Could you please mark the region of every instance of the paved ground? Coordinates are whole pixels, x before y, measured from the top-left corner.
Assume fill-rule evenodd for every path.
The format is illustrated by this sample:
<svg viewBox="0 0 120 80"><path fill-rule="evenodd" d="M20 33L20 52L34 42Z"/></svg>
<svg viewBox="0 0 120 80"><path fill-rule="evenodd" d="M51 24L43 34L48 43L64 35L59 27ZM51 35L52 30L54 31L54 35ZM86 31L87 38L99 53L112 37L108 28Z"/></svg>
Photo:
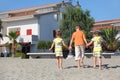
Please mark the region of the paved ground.
<svg viewBox="0 0 120 80"><path fill-rule="evenodd" d="M82 67L79 69L77 68L76 63L74 59L74 58L69 59L67 60L63 59L63 70L58 70L56 66L56 59L47 58L35 59L29 59L11 58L0 58L0 80L120 80L120 56L114 56L110 59L107 59L103 58L103 70L95 69L93 69L93 63L92 58L85 58L85 68L82 68Z"/></svg>

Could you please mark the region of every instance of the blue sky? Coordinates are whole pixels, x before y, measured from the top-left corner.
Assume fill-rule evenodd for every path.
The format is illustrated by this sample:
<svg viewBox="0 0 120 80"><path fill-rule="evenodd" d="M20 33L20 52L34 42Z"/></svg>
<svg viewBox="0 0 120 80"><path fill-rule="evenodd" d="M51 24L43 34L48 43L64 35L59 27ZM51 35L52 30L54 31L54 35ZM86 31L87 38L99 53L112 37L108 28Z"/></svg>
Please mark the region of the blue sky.
<svg viewBox="0 0 120 80"><path fill-rule="evenodd" d="M120 6L120 0L79 0L81 6L83 10L88 9L90 11L91 17L92 17L96 20L94 21L110 20L115 19L120 19L120 8L119 10ZM15 10L19 9L32 7L35 6L40 6L45 4L49 4L63 1L61 0L0 0L0 12L2 12L10 10ZM72 1L75 6L75 4L76 0L74 0Z"/></svg>

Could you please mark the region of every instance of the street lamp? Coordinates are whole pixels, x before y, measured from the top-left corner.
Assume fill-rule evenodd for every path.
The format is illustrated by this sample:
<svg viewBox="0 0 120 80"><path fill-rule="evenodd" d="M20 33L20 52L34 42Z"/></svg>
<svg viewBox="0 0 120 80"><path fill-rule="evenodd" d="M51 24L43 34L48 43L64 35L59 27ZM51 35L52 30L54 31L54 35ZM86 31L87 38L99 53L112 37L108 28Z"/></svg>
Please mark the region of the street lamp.
<svg viewBox="0 0 120 80"><path fill-rule="evenodd" d="M62 5L60 11L61 12L65 12L66 11L65 8L66 6L70 12L70 21L69 25L70 35L70 39L72 35L72 15L70 9L71 11L72 6L68 5L65 4L64 0L62 1ZM72 0L69 0L69 3L72 4Z"/></svg>
<svg viewBox="0 0 120 80"><path fill-rule="evenodd" d="M72 36L72 15L71 10L70 12L70 24L69 27L70 25L69 31L70 29L70 39ZM67 59L73 57L72 50L69 50L69 55L68 53ZM71 8L71 6L69 6L68 9L70 10Z"/></svg>
<svg viewBox="0 0 120 80"><path fill-rule="evenodd" d="M60 11L63 12L65 12L65 7L67 7L69 9L70 13L70 21L69 25L70 35L70 39L72 35L72 15L70 9L71 11L72 5L71 7L72 1L73 0L69 0L70 5L65 5L65 4L64 0L62 2L62 7Z"/></svg>
<svg viewBox="0 0 120 80"><path fill-rule="evenodd" d="M70 12L70 18L69 29L70 39L72 36L72 14L70 10L71 10L72 6L71 7L72 1L73 0L69 0L70 5L65 5L64 0L62 2L62 9L61 7L62 12L65 12L65 7L67 7ZM72 50L69 50L69 52L67 58L67 59L73 57Z"/></svg>

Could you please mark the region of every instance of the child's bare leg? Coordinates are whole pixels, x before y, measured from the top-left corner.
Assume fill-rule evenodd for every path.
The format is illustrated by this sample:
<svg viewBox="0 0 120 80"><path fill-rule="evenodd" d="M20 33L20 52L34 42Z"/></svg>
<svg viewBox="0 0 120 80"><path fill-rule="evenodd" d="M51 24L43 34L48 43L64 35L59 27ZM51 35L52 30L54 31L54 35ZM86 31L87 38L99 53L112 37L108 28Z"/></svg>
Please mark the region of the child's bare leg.
<svg viewBox="0 0 120 80"><path fill-rule="evenodd" d="M79 70L80 67L80 60L77 60L77 64Z"/></svg>
<svg viewBox="0 0 120 80"><path fill-rule="evenodd" d="M99 57L99 68L101 71L102 67L102 59L103 58Z"/></svg>
<svg viewBox="0 0 120 80"><path fill-rule="evenodd" d="M59 57L57 57L56 64L57 62L57 67L60 68L59 63Z"/></svg>
<svg viewBox="0 0 120 80"><path fill-rule="evenodd" d="M82 67L84 68L84 64L83 59L84 61L84 56L85 46L81 46L81 51L82 55L81 62Z"/></svg>
<svg viewBox="0 0 120 80"><path fill-rule="evenodd" d="M94 55L93 59L94 63L93 67L96 68L96 61L97 59Z"/></svg>
<svg viewBox="0 0 120 80"><path fill-rule="evenodd" d="M84 67L84 62L83 61L84 57L82 57L81 60L82 67L84 68L85 66Z"/></svg>
<svg viewBox="0 0 120 80"><path fill-rule="evenodd" d="M59 64L61 70L62 68L62 57L59 57Z"/></svg>

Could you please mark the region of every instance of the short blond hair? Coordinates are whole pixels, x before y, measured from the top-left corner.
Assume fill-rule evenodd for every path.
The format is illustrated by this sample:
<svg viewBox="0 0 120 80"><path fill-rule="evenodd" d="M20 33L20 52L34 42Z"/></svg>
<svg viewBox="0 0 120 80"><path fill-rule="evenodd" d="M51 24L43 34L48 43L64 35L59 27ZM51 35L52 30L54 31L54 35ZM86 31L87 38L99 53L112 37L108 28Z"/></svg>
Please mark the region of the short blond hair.
<svg viewBox="0 0 120 80"><path fill-rule="evenodd" d="M81 28L81 26L80 25L76 25L75 29L76 28L82 29Z"/></svg>
<svg viewBox="0 0 120 80"><path fill-rule="evenodd" d="M95 35L99 35L99 31L95 31L94 33Z"/></svg>
<svg viewBox="0 0 120 80"><path fill-rule="evenodd" d="M57 36L61 37L62 35L60 30L56 30L56 38Z"/></svg>

